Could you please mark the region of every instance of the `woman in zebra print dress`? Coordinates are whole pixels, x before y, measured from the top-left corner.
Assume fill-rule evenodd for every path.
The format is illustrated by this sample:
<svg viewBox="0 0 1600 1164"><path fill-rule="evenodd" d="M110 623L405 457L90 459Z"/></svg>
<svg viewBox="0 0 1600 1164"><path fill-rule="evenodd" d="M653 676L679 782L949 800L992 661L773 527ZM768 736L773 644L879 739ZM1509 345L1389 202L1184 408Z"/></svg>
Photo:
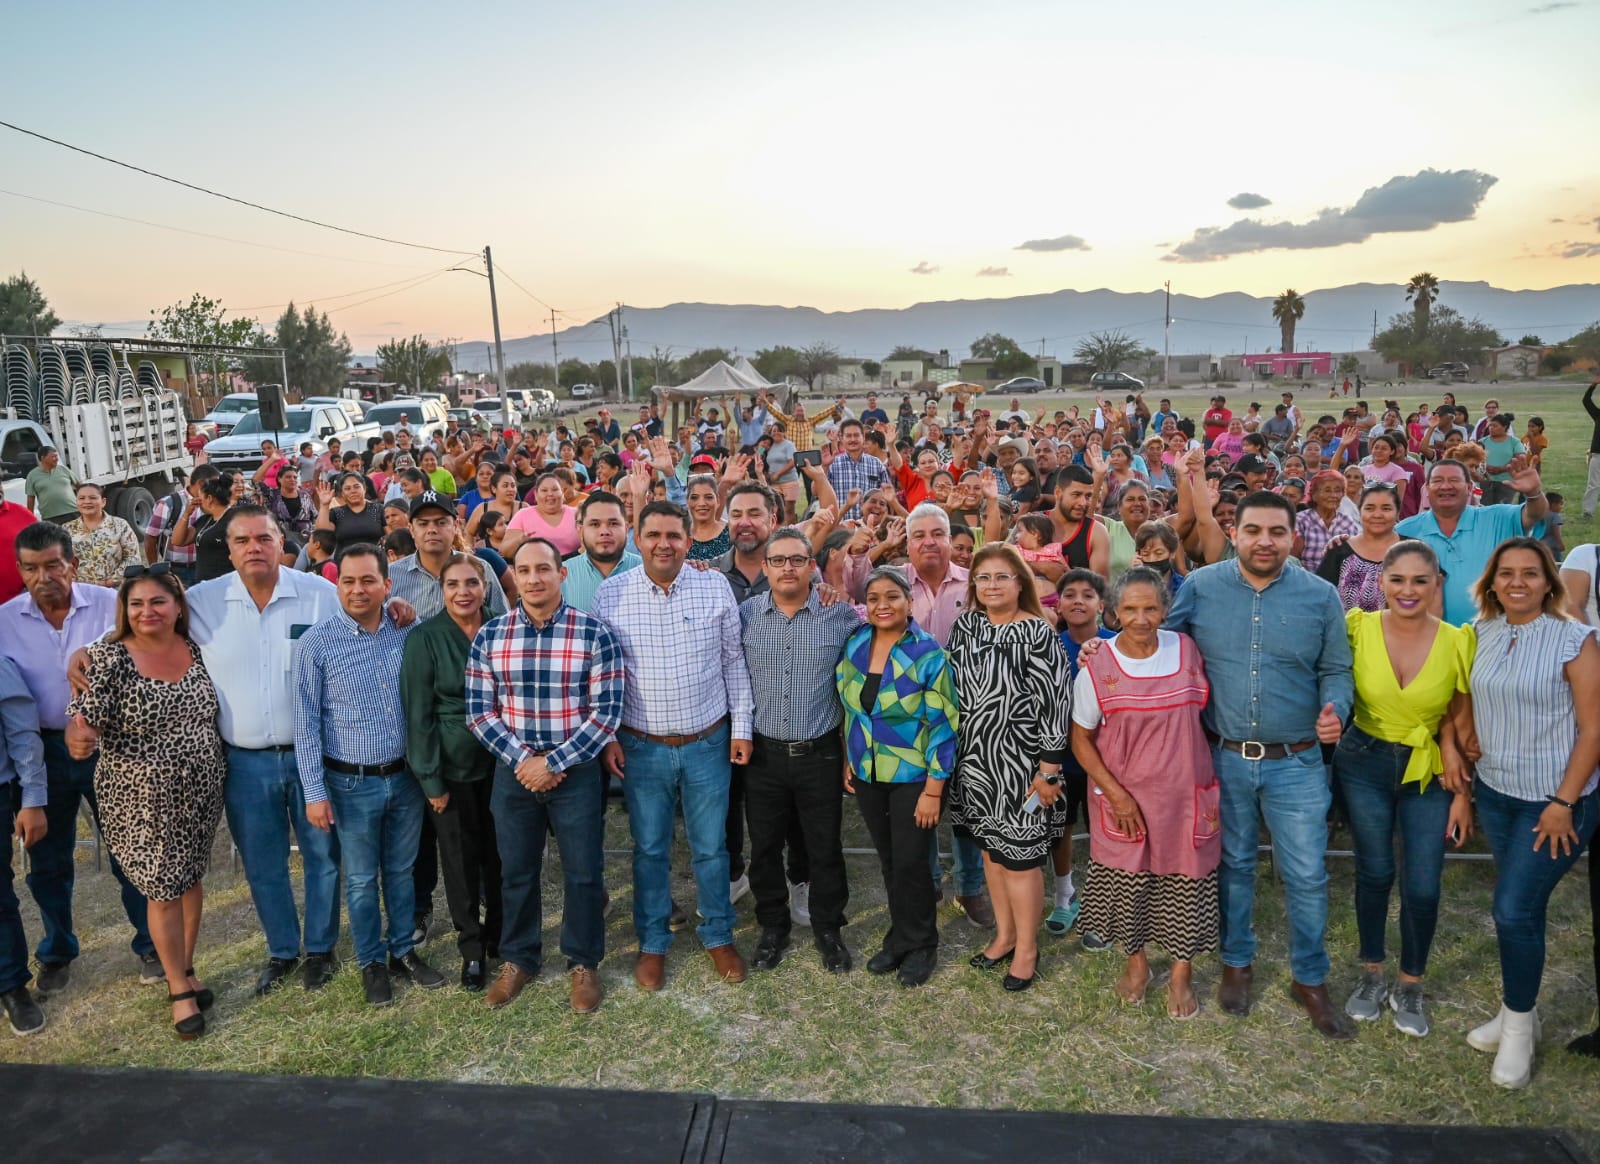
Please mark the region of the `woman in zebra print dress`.
<svg viewBox="0 0 1600 1164"><path fill-rule="evenodd" d="M1010 961L1003 985L1007 991L1023 991L1033 984L1037 962L1037 927L1043 911L1043 869L1058 831L1052 825L1064 809L1059 775L1067 744L1068 700L1066 657L1055 631L1043 617L1031 574L1015 547L993 543L976 552L970 568L967 609L954 624L947 648L961 713L957 737L957 761L948 796L955 828L973 837L984 851L985 874L996 917L996 933L988 948L971 959L971 965L985 970Z"/></svg>

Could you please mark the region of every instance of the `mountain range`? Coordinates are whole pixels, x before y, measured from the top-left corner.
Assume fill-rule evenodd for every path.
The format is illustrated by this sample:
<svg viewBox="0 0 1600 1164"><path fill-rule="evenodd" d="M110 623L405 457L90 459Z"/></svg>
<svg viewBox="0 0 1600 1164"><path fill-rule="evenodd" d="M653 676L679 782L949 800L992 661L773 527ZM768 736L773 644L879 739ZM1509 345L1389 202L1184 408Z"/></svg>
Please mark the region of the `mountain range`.
<svg viewBox="0 0 1600 1164"><path fill-rule="evenodd" d="M1100 289L997 298L922 302L902 308L825 312L811 307L686 303L623 310L637 375L657 347L677 358L701 348L717 347L752 356L761 348L829 343L847 357L882 360L895 346L905 345L962 357L975 338L994 331L1010 337L1031 353L1070 359L1073 346L1089 333L1118 328L1160 352L1163 346L1164 291L1126 293ZM1505 290L1480 282L1441 282L1438 302L1493 325L1511 343L1529 332L1555 343L1600 319L1600 284L1573 284L1542 290ZM1173 355L1276 351L1280 333L1270 314L1273 297L1230 292L1211 296L1172 295L1170 349ZM1361 283L1303 293L1306 311L1296 330L1296 349L1339 352L1364 350L1393 313L1409 310L1401 284ZM612 357L611 333L605 316L555 333L560 357L595 362ZM505 339L506 364L552 359L550 334ZM489 371L493 345L473 341L456 345L458 371Z"/></svg>

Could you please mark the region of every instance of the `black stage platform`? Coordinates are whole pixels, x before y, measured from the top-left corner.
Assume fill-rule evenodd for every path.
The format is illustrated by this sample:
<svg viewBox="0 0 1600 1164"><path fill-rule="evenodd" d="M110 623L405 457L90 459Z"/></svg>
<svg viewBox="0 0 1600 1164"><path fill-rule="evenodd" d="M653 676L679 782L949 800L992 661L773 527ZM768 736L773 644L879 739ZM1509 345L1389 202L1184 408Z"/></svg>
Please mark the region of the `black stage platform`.
<svg viewBox="0 0 1600 1164"><path fill-rule="evenodd" d="M97 1164L143 1161L315 1164L322 1162L504 1160L584 1164L616 1161L697 1164L881 1164L999 1161L1314 1164L1439 1164L1482 1160L1502 1164L1575 1164L1587 1158L1561 1133L1528 1129L1348 1125L761 1102L688 1094L535 1088L406 1081L49 1067L0 1064L0 1142L5 1160Z"/></svg>

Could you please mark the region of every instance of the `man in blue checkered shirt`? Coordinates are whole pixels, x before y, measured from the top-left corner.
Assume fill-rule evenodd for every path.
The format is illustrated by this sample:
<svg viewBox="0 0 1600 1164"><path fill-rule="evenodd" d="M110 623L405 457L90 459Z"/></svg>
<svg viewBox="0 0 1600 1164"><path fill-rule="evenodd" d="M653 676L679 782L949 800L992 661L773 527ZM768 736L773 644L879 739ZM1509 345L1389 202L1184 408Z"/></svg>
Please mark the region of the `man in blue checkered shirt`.
<svg viewBox="0 0 1600 1164"><path fill-rule="evenodd" d="M830 482L842 504L852 490L859 491L861 498L891 483L888 468L881 459L866 451L865 430L860 420L852 418L842 421L838 427L843 453L832 457L827 469ZM841 521L858 519L861 512L859 500L839 515Z"/></svg>

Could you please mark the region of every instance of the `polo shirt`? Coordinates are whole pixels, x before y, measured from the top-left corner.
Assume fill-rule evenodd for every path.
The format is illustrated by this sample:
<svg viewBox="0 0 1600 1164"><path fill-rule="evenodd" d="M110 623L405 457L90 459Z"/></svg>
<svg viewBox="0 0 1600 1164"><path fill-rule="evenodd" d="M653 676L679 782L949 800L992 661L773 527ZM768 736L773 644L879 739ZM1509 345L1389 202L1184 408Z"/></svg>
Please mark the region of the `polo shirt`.
<svg viewBox="0 0 1600 1164"><path fill-rule="evenodd" d="M1404 519L1394 527L1401 537L1421 539L1436 552L1445 575L1443 588L1444 620L1459 626L1473 622L1479 615L1471 593L1495 548L1506 539L1523 535L1522 504L1486 506L1470 506L1463 511L1454 533L1447 537L1440 529L1436 515L1432 509ZM1529 534L1536 539L1543 536L1545 526L1541 521Z"/></svg>
<svg viewBox="0 0 1600 1164"><path fill-rule="evenodd" d="M28 473L25 482L25 495L37 499L38 514L46 520L75 514L77 509L76 495L77 477L64 463L58 463L55 469L47 471L41 467L36 467Z"/></svg>
<svg viewBox="0 0 1600 1164"><path fill-rule="evenodd" d="M602 573L586 552L565 561L567 576L562 585L562 600L568 605L586 614L592 614L595 594L608 576ZM630 548L626 548L609 576L614 576L642 566L642 557Z"/></svg>

